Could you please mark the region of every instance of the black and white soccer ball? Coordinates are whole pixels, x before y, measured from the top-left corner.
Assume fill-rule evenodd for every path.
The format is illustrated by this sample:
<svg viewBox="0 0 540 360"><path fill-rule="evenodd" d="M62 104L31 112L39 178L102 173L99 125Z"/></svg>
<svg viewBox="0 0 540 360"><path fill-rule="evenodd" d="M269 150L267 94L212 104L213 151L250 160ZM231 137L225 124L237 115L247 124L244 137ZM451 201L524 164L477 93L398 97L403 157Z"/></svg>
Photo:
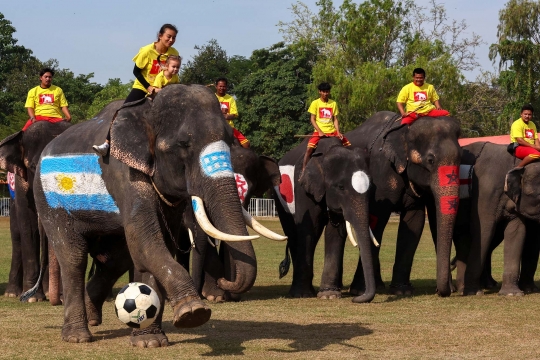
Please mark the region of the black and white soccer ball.
<svg viewBox="0 0 540 360"><path fill-rule="evenodd" d="M123 287L118 294L115 301L115 312L120 321L133 328L145 328L152 324L160 310L160 300L155 290L146 284L137 282L132 282Z"/></svg>

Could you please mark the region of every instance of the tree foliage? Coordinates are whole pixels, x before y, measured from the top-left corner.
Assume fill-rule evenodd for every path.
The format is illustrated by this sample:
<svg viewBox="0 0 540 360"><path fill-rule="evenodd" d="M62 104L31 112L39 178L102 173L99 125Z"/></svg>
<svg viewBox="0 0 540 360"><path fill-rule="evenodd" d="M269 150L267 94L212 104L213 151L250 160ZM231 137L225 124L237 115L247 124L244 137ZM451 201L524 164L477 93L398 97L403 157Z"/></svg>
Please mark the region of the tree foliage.
<svg viewBox="0 0 540 360"><path fill-rule="evenodd" d="M497 32L498 42L490 46L490 59L495 62L498 58L501 71L498 82L505 91L508 97L508 102L504 109L501 121L515 119L522 105L526 103L533 104L536 108L540 108L540 2L527 0L510 0L499 14L499 23Z"/></svg>
<svg viewBox="0 0 540 360"><path fill-rule="evenodd" d="M246 76L243 80L235 89L238 102L240 117L236 125L248 138L256 152L279 159L289 150L299 142L293 135L310 133L312 129L307 112L308 105L306 97L306 87L311 81L312 64L315 50L307 51L278 43L267 49L255 50L250 59L253 65L252 73Z"/></svg>

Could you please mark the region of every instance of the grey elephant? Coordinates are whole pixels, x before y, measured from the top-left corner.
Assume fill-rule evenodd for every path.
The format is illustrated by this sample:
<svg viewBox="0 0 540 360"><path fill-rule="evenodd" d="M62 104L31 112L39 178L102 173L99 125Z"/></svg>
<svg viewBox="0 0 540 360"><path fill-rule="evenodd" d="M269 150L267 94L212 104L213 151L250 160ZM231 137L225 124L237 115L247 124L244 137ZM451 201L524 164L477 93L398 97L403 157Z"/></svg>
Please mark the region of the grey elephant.
<svg viewBox="0 0 540 360"><path fill-rule="evenodd" d="M413 258L425 224L425 207L431 208L435 218L430 220L430 224L437 220L437 226L431 229L436 240L437 264L437 293L441 296L451 295L450 278L450 256L452 237L459 201L459 169L461 149L457 141L460 133L459 121L451 117L421 117L410 125L401 125L401 115L392 112L384 111L374 115L357 128L345 134L351 144L367 149L372 178L373 190L369 201L371 221L375 238L380 241L389 218L392 212L400 212L400 218L395 259L390 292L396 294L407 294L413 291L410 279ZM380 273L379 248L372 246L376 282L378 286L384 286ZM362 267L358 266L351 288L351 293L361 292L364 286L363 281Z"/></svg>
<svg viewBox="0 0 540 360"><path fill-rule="evenodd" d="M220 239L226 240L236 270L231 280L218 279L218 285L226 291L241 293L251 289L256 277L256 260L251 241L258 236L248 236L230 161L230 147L233 132L224 122L215 95L203 86L170 85L162 90L153 101L146 99L126 104L118 111L119 103L112 103L93 119L74 126L52 141L42 153L35 179L35 199L42 223L60 264L65 305L62 339L69 342L85 342L93 340L87 324L98 325L101 321L101 307L113 284L133 264L137 270L153 276L156 288L163 298L167 298L174 310L173 325L186 328L203 325L210 318L211 310L202 302L188 273L171 255L178 244L181 219L186 207L191 206L202 229ZM96 239L110 242L109 251L117 261L88 282L85 293L84 279L88 252ZM162 308L155 322L147 329L133 329L131 340L133 345L144 347L166 346L169 342L161 327ZM110 125L111 135L110 155L103 158L94 154L91 146L106 135Z"/></svg>
<svg viewBox="0 0 540 360"><path fill-rule="evenodd" d="M293 266L293 277L289 295L293 297L310 297L316 294L320 298L341 298L343 264L343 255L347 234L358 244L364 269L366 287L364 293L353 298L353 302L369 302L375 297L375 287L370 246L371 240L369 226L368 202L370 182L370 177L363 150L344 148L338 138L321 139L315 152L307 164L301 181L300 177L307 140L287 153L279 162L282 180L280 186L275 188L273 194L281 223L288 238L288 244ZM325 227L325 252L324 267L319 291L316 293L312 284L313 278L313 265L315 248ZM284 276L285 268L280 275Z"/></svg>
<svg viewBox="0 0 540 360"><path fill-rule="evenodd" d="M463 147L462 165L475 165L470 171L472 184L470 197L461 201L454 235L457 261L457 291L464 294L482 294L482 271L490 268L490 253L504 238L504 270L500 295L523 295L519 282L525 288L535 285L532 280L538 259L538 247L526 256L533 256L533 261L525 261L524 270L528 276L520 280L520 268L522 264L522 252L527 235L533 235L537 240L537 234L528 234L529 231L537 230L540 219L540 188L537 184L537 180L540 175L540 163L531 163L523 168L513 169L520 161L508 153L505 145L480 142ZM532 272L527 269L532 268Z"/></svg>
<svg viewBox="0 0 540 360"><path fill-rule="evenodd" d="M38 216L34 200L33 182L37 165L42 151L49 142L70 127L70 123L63 121L56 123L51 123L47 121L37 121L24 131L20 131L10 136L0 142L0 168L14 173L13 181L15 189L14 207L10 213L10 227L12 234L12 243L13 249L11 269L5 296L14 297L30 289L38 280L40 264L40 242L38 227ZM44 300L48 289L49 278L45 275L36 292L28 301L33 302Z"/></svg>

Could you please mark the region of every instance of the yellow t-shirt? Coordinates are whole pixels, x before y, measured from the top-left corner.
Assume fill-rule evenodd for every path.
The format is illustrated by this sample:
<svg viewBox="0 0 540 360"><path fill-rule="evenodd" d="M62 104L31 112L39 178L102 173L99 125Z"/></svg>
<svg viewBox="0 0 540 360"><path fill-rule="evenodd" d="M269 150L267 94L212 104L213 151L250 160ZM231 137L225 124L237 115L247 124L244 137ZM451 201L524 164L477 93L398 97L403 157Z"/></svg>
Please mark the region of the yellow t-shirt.
<svg viewBox="0 0 540 360"><path fill-rule="evenodd" d="M61 111L61 107L67 107L68 103L61 88L54 85L52 85L48 88L42 88L41 86L37 86L31 89L28 93L25 105L26 108L33 108L36 115L58 118L63 118L63 114Z"/></svg>
<svg viewBox="0 0 540 360"><path fill-rule="evenodd" d="M148 45L141 48L138 53L133 59L137 67L141 69L142 74L149 84L153 86L155 78L161 70L161 66L165 64L167 55L179 55L178 51L171 46L164 55L160 57L160 62L158 62L158 57L160 54L156 51L154 42ZM133 88L139 89L147 92L147 89L136 79L134 83Z"/></svg>
<svg viewBox="0 0 540 360"><path fill-rule="evenodd" d="M216 98L217 97L222 109L226 108L227 110L227 114L233 114L238 115L238 113L236 103L234 98L228 94L224 94L226 95L222 97L216 94ZM234 128L234 124L232 119L228 119L230 120L227 120L230 126Z"/></svg>
<svg viewBox="0 0 540 360"><path fill-rule="evenodd" d="M436 108L433 104L436 101L440 99L432 84L425 83L420 87L417 86L412 82L402 88L397 98L397 102L406 104L406 112L408 113L414 111L420 114L424 114Z"/></svg>
<svg viewBox="0 0 540 360"><path fill-rule="evenodd" d="M520 118L513 122L511 126L511 134L510 132L511 143L516 142L516 138L521 138L530 144L534 145L536 139L538 138L535 124L531 121L526 123Z"/></svg>
<svg viewBox="0 0 540 360"><path fill-rule="evenodd" d="M178 74L174 74L169 81L165 76L163 71L162 71L155 77L153 86L157 88L162 88L170 84L177 84L179 83L179 79Z"/></svg>
<svg viewBox="0 0 540 360"><path fill-rule="evenodd" d="M319 98L312 102L308 110L309 113L316 116L316 122L320 129L325 133L332 133L336 131L334 124L334 116L338 116L339 112L337 103L333 100L329 99L326 103Z"/></svg>

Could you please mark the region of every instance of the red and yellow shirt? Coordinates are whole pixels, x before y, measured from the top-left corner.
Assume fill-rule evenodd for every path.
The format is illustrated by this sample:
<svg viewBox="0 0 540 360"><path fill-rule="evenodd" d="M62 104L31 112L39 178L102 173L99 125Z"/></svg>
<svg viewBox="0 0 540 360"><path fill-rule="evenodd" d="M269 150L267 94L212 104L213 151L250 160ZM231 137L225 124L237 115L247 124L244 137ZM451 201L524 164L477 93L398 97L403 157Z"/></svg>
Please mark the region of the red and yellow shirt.
<svg viewBox="0 0 540 360"><path fill-rule="evenodd" d="M238 115L237 106L234 98L228 94L224 94L226 95L222 97L216 94L222 110L227 108L227 114L233 114ZM228 119L230 120L227 120L230 126L234 128L234 124L232 119Z"/></svg>
<svg viewBox="0 0 540 360"><path fill-rule="evenodd" d="M526 123L520 118L514 122L511 126L510 138L511 136L511 142L517 142L516 138L521 138L533 146L535 143L535 141L538 137L536 128L535 124L531 121Z"/></svg>
<svg viewBox="0 0 540 360"><path fill-rule="evenodd" d="M334 124L334 116L338 116L339 112L337 103L333 100L329 99L328 102L324 102L319 98L312 102L308 110L308 112L316 117L316 122L320 129L322 131L326 134L330 133L334 133L336 130Z"/></svg>
<svg viewBox="0 0 540 360"><path fill-rule="evenodd" d="M142 74L149 84L153 86L155 78L160 72L166 61L166 58L170 55L179 55L178 51L172 47L169 48L165 54L160 55L155 48L155 42L141 48L138 53L133 59L137 67L141 69ZM147 92L147 89L136 79L134 83L133 88L139 89ZM159 62L158 57L160 57Z"/></svg>
<svg viewBox="0 0 540 360"><path fill-rule="evenodd" d="M62 118L63 116L61 109L63 107L67 107L68 103L61 88L54 85L52 85L48 88L42 88L41 86L37 86L31 89L28 93L25 105L26 108L33 108L36 115L44 116L54 118Z"/></svg>
<svg viewBox="0 0 540 360"><path fill-rule="evenodd" d="M402 88L397 98L397 103L406 103L406 112L409 113L414 111L419 114L425 114L436 108L435 107L434 102L440 99L433 85L425 83L420 87L417 86L412 82Z"/></svg>

